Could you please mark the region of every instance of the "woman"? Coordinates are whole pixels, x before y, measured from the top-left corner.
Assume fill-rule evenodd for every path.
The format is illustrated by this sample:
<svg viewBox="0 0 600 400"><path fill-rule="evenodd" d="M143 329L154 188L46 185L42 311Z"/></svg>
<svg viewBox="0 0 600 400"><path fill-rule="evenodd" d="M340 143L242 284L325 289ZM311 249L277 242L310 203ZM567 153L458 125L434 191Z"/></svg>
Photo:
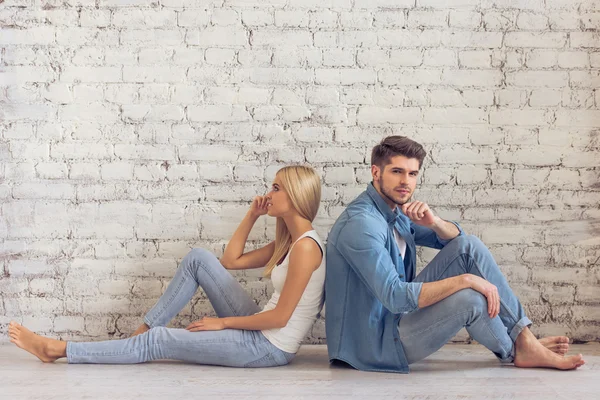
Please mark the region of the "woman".
<svg viewBox="0 0 600 400"><path fill-rule="evenodd" d="M44 362L52 362L65 356L69 363L138 363L161 359L175 359L193 363L241 367L268 367L285 365L291 361L322 308L324 299L325 259L323 252L324 246L311 224L317 214L321 193L320 179L312 168L303 166L291 166L280 169L277 173L269 193L255 198L248 212L235 232L220 261L210 252L200 249L194 249L184 257L172 281L157 303L144 318L144 322L129 339L95 342L74 343L46 338L35 334L15 322L10 322L9 333L11 342L35 355ZM270 276L275 290L267 305L261 310L226 269L243 269L258 268L266 266L265 276ZM217 314L217 318L206 317L192 323L183 330L164 327L192 298L199 286L203 287ZM265 214L277 218L275 241L259 249L243 253L249 233L258 218Z"/></svg>

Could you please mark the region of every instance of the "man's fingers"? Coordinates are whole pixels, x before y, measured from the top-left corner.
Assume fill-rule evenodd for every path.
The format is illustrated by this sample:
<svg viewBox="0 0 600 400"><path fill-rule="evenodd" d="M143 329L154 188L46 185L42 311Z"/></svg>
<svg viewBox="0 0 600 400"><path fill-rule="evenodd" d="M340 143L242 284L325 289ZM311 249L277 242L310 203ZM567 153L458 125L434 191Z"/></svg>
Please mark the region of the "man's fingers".
<svg viewBox="0 0 600 400"><path fill-rule="evenodd" d="M496 317L499 313L499 295L496 289L494 292L494 313L493 317Z"/></svg>
<svg viewBox="0 0 600 400"><path fill-rule="evenodd" d="M423 218L425 216L425 212L429 209L428 208L427 204L423 203L422 202L416 211L418 215L419 218Z"/></svg>
<svg viewBox="0 0 600 400"><path fill-rule="evenodd" d="M420 202L415 202L417 201L410 203L407 209L407 215L410 219L414 219L416 218L416 214L415 211L418 207Z"/></svg>
<svg viewBox="0 0 600 400"><path fill-rule="evenodd" d="M409 207L411 203L406 203L401 206L401 210L406 216L408 208Z"/></svg>
<svg viewBox="0 0 600 400"><path fill-rule="evenodd" d="M497 292L498 301L497 302L497 311L496 316L498 316L501 310L501 305L499 293Z"/></svg>

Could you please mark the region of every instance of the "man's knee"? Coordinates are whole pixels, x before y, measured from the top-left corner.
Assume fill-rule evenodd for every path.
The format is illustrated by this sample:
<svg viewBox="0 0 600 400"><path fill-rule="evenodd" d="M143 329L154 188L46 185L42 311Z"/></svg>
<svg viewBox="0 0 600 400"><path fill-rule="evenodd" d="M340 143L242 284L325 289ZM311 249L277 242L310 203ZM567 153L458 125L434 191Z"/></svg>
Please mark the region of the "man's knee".
<svg viewBox="0 0 600 400"><path fill-rule="evenodd" d="M486 297L477 291L473 289L464 289L457 292L451 296L453 301L455 302L455 308L460 309L471 311L470 313L479 314L487 310L487 301Z"/></svg>
<svg viewBox="0 0 600 400"><path fill-rule="evenodd" d="M471 254L475 252L488 251L487 247L485 245L477 236L473 235L462 235L454 239L454 240L458 246L462 249L464 253Z"/></svg>

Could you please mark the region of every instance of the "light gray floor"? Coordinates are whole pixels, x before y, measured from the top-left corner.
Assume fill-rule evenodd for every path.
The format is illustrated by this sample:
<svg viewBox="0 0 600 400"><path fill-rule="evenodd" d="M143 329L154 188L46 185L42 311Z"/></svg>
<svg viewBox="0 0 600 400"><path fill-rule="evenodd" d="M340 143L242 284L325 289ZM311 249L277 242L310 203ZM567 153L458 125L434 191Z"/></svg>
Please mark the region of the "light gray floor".
<svg viewBox="0 0 600 400"><path fill-rule="evenodd" d="M43 364L34 357L10 344L0 345L0 399L59 399L63 400L76 399L191 399L225 398L240 399L298 398L315 399L347 398L430 399L600 399L600 344L572 345L572 353L584 353L587 364L577 371L564 372L544 369L519 369L506 365L501 365L480 345L447 345L439 352L412 367L411 374L368 373L328 365L326 346L304 346L292 364L284 367L264 369L239 369L193 365L164 361L138 365L67 365L64 359L54 364Z"/></svg>

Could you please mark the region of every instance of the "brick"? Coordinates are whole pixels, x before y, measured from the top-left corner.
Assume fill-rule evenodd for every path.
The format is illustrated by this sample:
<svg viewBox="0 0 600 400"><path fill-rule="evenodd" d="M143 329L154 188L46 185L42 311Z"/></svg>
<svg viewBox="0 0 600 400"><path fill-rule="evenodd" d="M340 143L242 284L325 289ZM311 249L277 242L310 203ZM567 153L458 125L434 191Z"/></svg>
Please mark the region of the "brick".
<svg viewBox="0 0 600 400"><path fill-rule="evenodd" d="M240 106L218 105L207 105L205 106L191 106L187 108L187 116L189 120L203 122L213 121L232 122L238 121L242 122L250 119L250 116L245 108Z"/></svg>
<svg viewBox="0 0 600 400"><path fill-rule="evenodd" d="M550 116L546 110L531 110L523 109L525 110L507 109L508 110L494 111L490 111L490 123L496 125L520 125L524 126L531 125L543 125L547 124Z"/></svg>
<svg viewBox="0 0 600 400"><path fill-rule="evenodd" d="M335 160L340 161L343 163L359 163L364 161L364 156L361 151L353 149L339 148L328 148L314 149L307 149L306 156L306 160L310 163L332 162Z"/></svg>
<svg viewBox="0 0 600 400"><path fill-rule="evenodd" d="M75 195L74 187L70 184L56 183L24 183L15 186L13 190L13 197L19 199L73 199Z"/></svg>
<svg viewBox="0 0 600 400"><path fill-rule="evenodd" d="M49 275L54 273L53 267L45 260L39 260L31 259L29 260L12 260L8 262L8 273L12 276L18 277L22 276L37 275Z"/></svg>
<svg viewBox="0 0 600 400"><path fill-rule="evenodd" d="M421 110L418 108L389 108L365 106L360 108L357 117L358 124L369 124L392 123L414 123L422 121Z"/></svg>
<svg viewBox="0 0 600 400"><path fill-rule="evenodd" d="M228 161L233 162L237 161L240 155L240 149L233 147L218 146L212 145L200 145L196 146L180 146L178 150L180 159L185 160L212 161Z"/></svg>
<svg viewBox="0 0 600 400"><path fill-rule="evenodd" d="M120 44L128 46L177 46L185 44L183 43L195 44L188 42L188 36L193 36L193 32L189 32L187 37L184 30L178 29L123 29L120 34Z"/></svg>
<svg viewBox="0 0 600 400"><path fill-rule="evenodd" d="M124 159L133 159L156 160L170 160L174 159L174 151L172 146L160 145L139 145L117 144L115 147L115 155Z"/></svg>
<svg viewBox="0 0 600 400"><path fill-rule="evenodd" d="M451 10L449 14L449 26L452 27L467 29L475 29L480 27L482 23L482 14L479 12L468 10Z"/></svg>
<svg viewBox="0 0 600 400"><path fill-rule="evenodd" d="M56 40L57 44L65 46L87 46L91 45L100 46L115 46L119 44L119 33L117 30L107 29L99 29L84 27L70 27L57 30L56 35Z"/></svg>
<svg viewBox="0 0 600 400"><path fill-rule="evenodd" d="M48 26L46 27L34 27L27 29L19 30L21 29L3 29L3 34L0 40L0 45L49 45L55 41L56 32L56 28Z"/></svg>
<svg viewBox="0 0 600 400"><path fill-rule="evenodd" d="M596 32L570 32L570 48L597 48L598 40L600 35Z"/></svg>

